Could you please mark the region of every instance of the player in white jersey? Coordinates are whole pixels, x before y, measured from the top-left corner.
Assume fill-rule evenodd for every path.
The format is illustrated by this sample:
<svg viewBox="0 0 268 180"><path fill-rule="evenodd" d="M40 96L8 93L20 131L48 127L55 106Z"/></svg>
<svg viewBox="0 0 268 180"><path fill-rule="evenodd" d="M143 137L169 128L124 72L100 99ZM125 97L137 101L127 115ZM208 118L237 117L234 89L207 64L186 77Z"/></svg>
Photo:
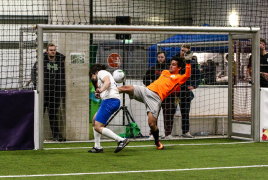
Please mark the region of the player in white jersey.
<svg viewBox="0 0 268 180"><path fill-rule="evenodd" d="M95 91L95 98L101 98L102 102L100 107L94 116L92 122L94 134L94 139L95 143L94 147L87 152L96 153L102 153L103 149L100 145L100 139L102 134L115 140L118 142L118 147L114 152L116 153L122 150L129 142L129 140L125 138L122 138L109 129L104 127L111 115L119 109L120 105L120 96L118 91L116 81L115 83L113 76L105 69L107 69L106 65L100 64L94 64L90 69L90 77L95 87L97 82L97 87Z"/></svg>

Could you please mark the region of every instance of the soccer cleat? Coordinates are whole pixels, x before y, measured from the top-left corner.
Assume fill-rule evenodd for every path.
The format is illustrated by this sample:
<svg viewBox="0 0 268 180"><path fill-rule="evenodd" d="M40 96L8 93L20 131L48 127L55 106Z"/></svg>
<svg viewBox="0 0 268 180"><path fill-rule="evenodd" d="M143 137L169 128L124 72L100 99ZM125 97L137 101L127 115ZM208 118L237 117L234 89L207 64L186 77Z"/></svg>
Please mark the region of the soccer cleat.
<svg viewBox="0 0 268 180"><path fill-rule="evenodd" d="M93 147L92 149L87 152L94 153L103 153L103 148L98 149L98 148Z"/></svg>
<svg viewBox="0 0 268 180"><path fill-rule="evenodd" d="M190 138L194 138L195 137L191 135L190 132L188 132L184 134L183 133L182 137Z"/></svg>
<svg viewBox="0 0 268 180"><path fill-rule="evenodd" d="M164 149L164 146L160 143L162 142L158 141L158 145L156 145L157 149L160 150Z"/></svg>
<svg viewBox="0 0 268 180"><path fill-rule="evenodd" d="M118 142L118 146L116 150L113 152L116 153L122 150L129 142L129 140L128 139L124 139L123 141Z"/></svg>

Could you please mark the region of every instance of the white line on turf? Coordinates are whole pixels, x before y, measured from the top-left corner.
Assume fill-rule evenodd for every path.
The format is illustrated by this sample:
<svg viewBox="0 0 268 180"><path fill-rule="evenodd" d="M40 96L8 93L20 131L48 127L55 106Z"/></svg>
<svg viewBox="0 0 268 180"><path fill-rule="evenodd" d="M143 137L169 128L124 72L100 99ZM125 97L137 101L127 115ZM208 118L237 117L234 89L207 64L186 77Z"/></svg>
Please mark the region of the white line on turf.
<svg viewBox="0 0 268 180"><path fill-rule="evenodd" d="M164 144L164 146L201 146L218 145L227 145L238 144L251 143L255 143L252 141L249 141L245 142L240 142L224 143L209 143L193 144ZM93 148L91 147L69 147L65 148L44 148L44 150L59 150L68 149L66 150L71 149L84 149ZM129 148L136 147L152 147L152 146L154 147L155 145L143 145L135 146L127 145L129 146L125 146ZM118 146L107 146L103 147L104 149L109 148L115 148Z"/></svg>
<svg viewBox="0 0 268 180"><path fill-rule="evenodd" d="M87 175L94 175L109 174L113 174L132 173L139 173L158 172L162 172L187 171L207 170L211 170L228 169L233 169L252 168L257 168L268 167L268 165L252 165L250 166L240 166L222 167L216 167L200 168L196 168L178 169L169 169L151 170L132 171L123 171L105 172L100 172L82 173L75 173L57 174L44 174L26 175L14 175L0 176L0 178L12 178L30 177L38 177L57 176L68 176Z"/></svg>

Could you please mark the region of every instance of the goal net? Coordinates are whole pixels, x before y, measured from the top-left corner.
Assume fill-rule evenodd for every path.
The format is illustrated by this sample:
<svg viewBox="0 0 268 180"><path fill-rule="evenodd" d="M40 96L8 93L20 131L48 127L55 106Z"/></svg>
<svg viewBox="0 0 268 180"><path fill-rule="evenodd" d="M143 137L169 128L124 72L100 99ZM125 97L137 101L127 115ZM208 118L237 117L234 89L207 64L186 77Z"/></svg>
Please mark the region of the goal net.
<svg viewBox="0 0 268 180"><path fill-rule="evenodd" d="M188 86L194 87L193 92L183 96L177 95L164 102L157 122L161 138L167 139L171 136L176 139L181 139L186 131L196 138L208 136L231 135L229 120L250 122L252 105L251 98L257 96L251 92L250 79L247 72L248 58L250 54L257 56L253 50L253 43L257 42L259 28L189 27L161 26L149 26L83 25L37 25L38 54L37 63L37 89L39 93L39 140L42 148L43 139L50 143L53 139L49 117L46 110L43 117L44 95L43 90L45 86L44 74L42 74L44 66L43 55L46 49L46 43L54 43L58 52L66 56L64 63L66 88L57 115L57 125L62 136L68 141L84 141L93 140L92 123L93 117L101 103L101 99L96 99L94 95L95 89L89 78L89 68L96 63L106 64L110 73L118 69L124 70L127 77L124 85L138 85L145 86L147 81L154 81L145 78L147 70L158 64L158 52L164 52L166 67L173 56L180 56L183 44L190 45L195 58L196 68L192 73L193 78ZM141 131L130 138L147 140L150 136L150 130L145 105L135 100L130 100L128 95L121 95L121 105L122 109L112 118L107 127L121 136L130 136L125 132L129 123L136 123ZM230 39L231 35L248 36L247 41ZM183 98L190 99L190 105L182 105ZM189 120L185 115L190 106ZM155 77L160 70L154 69ZM103 136L103 140L110 140ZM226 59L227 54L232 56Z"/></svg>

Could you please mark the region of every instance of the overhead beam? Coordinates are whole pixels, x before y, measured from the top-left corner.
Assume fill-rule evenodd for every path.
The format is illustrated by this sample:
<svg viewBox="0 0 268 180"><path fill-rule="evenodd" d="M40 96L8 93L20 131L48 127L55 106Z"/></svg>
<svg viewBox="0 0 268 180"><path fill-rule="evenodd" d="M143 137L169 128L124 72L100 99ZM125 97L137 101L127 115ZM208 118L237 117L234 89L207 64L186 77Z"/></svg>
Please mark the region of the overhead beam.
<svg viewBox="0 0 268 180"><path fill-rule="evenodd" d="M42 16L26 15L0 15L0 24L48 24L48 16Z"/></svg>
<svg viewBox="0 0 268 180"><path fill-rule="evenodd" d="M0 49L19 49L20 47L20 42L18 41L0 41ZM35 49L36 47L36 41L24 41L23 43L24 49ZM44 42L44 47L48 46L47 45L47 42Z"/></svg>

